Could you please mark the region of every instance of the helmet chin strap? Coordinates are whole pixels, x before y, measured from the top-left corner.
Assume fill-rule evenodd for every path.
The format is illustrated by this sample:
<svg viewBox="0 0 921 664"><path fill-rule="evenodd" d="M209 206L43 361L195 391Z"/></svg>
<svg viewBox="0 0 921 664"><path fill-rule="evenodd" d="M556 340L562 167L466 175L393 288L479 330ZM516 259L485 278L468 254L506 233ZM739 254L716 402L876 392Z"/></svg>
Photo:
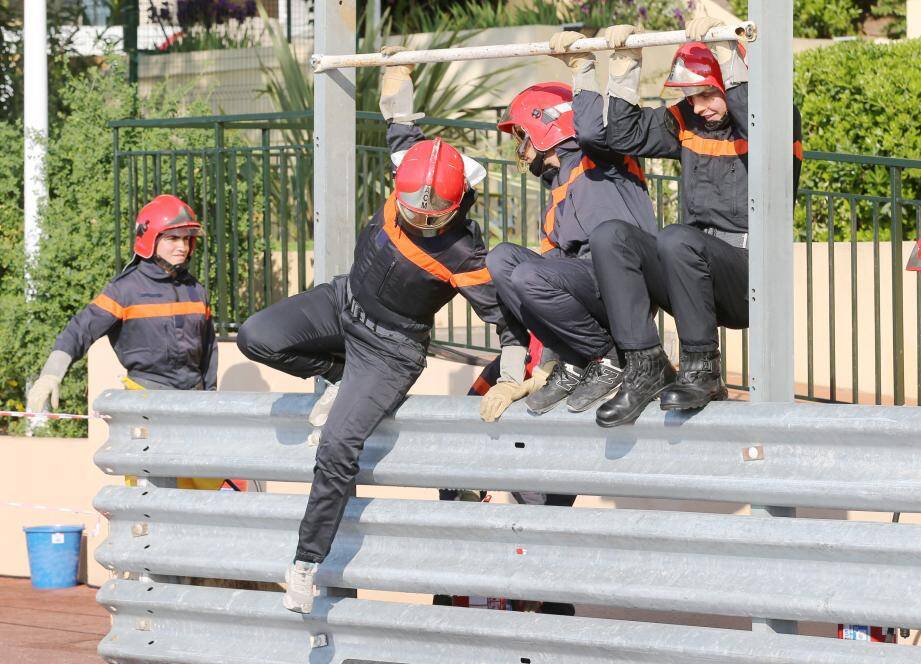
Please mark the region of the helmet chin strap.
<svg viewBox="0 0 921 664"><path fill-rule="evenodd" d="M155 255L152 259L152 261L166 272L169 276L174 277L181 272L187 270L189 262L188 260L182 262L178 264L172 264L159 256Z"/></svg>

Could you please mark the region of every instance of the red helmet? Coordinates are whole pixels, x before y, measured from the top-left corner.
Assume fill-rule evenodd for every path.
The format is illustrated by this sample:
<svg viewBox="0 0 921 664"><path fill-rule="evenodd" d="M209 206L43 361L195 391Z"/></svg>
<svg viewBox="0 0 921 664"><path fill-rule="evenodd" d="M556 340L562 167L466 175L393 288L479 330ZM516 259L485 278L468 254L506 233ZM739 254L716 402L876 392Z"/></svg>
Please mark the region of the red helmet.
<svg viewBox="0 0 921 664"><path fill-rule="evenodd" d="M465 161L454 147L437 138L416 143L402 156L395 175L396 203L401 216L409 225L428 234L434 234L449 223L455 215L468 186L465 174Z"/></svg>
<svg viewBox="0 0 921 664"><path fill-rule="evenodd" d="M688 42L680 46L675 55L669 76L664 85L668 87L682 88L685 96L690 96L704 91L708 87L715 87L725 94L725 89L719 63L708 47L703 42Z"/></svg>
<svg viewBox="0 0 921 664"><path fill-rule="evenodd" d="M514 134L523 143L529 139L536 150L540 152L545 152L566 140L576 136L572 106L573 95L571 86L558 82L551 82L534 85L519 93L508 106L498 124L498 129L504 132Z"/></svg>
<svg viewBox="0 0 921 664"><path fill-rule="evenodd" d="M190 247L190 255L194 248L194 238L203 236L204 232L191 207L174 195L159 195L147 204L139 211L136 221L134 251L137 256L148 259L154 255L157 239L166 232L177 235L191 236Z"/></svg>
<svg viewBox="0 0 921 664"><path fill-rule="evenodd" d="M921 271L921 238L919 238L917 246L912 249L908 262L906 266L906 270L913 271Z"/></svg>

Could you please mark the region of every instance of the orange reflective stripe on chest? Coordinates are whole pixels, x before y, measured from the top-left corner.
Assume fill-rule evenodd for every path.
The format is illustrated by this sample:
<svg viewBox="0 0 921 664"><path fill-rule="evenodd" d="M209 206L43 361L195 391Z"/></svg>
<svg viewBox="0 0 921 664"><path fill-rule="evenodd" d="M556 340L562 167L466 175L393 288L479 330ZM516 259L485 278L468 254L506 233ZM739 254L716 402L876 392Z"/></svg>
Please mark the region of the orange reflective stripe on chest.
<svg viewBox="0 0 921 664"><path fill-rule="evenodd" d="M126 320L184 315L202 315L206 318L210 318L211 314L210 308L203 301L191 302L169 302L163 303L131 305L123 307L105 294L100 294L91 302L120 320Z"/></svg>
<svg viewBox="0 0 921 664"><path fill-rule="evenodd" d="M546 213L543 227L544 235L541 242L541 253L545 253L550 250L558 246L549 238L555 226L555 217L556 211L559 205L565 198L569 188L575 180L579 177L587 170L595 167L595 163L588 157L583 157L578 165L572 169L566 182L560 185L551 191L551 203Z"/></svg>
<svg viewBox="0 0 921 664"><path fill-rule="evenodd" d="M687 128L680 110L675 105L667 108L669 112L674 116L679 126L678 138L682 146L697 154L708 156L740 156L748 153L748 141L744 139L727 140L703 138ZM798 159L803 160L802 142L794 140L793 147L793 153Z"/></svg>
<svg viewBox="0 0 921 664"><path fill-rule="evenodd" d="M748 142L744 139L726 140L705 138L688 129L678 106L674 105L667 109L675 118L679 127L678 139L684 147L695 153L707 156L740 156L748 153Z"/></svg>
<svg viewBox="0 0 921 664"><path fill-rule="evenodd" d="M491 276L485 267L474 271L456 274L420 248L401 230L397 223L397 210L395 194L391 194L385 204L383 214L383 229L394 246L401 255L412 263L440 280L448 283L456 288L470 287L491 282Z"/></svg>

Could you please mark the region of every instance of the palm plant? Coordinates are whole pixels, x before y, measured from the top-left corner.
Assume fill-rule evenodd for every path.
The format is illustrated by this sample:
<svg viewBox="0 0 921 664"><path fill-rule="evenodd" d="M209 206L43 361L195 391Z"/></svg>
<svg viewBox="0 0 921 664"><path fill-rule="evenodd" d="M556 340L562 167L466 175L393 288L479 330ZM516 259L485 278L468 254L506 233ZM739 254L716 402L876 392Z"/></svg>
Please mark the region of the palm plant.
<svg viewBox="0 0 921 664"><path fill-rule="evenodd" d="M476 98L501 88L508 80L509 72L520 65L513 65L474 77L449 71L450 62L418 65L415 71L415 108L434 118L472 119L490 109L471 105ZM304 112L303 120L286 123L283 133L286 145L310 147L311 143L312 118L308 113L312 107L314 94L313 83L305 74L283 34L268 18L261 4L259 9L272 43L277 69L261 63L266 86L265 91L279 112ZM357 181L358 219L362 220L373 211L386 194L387 181L379 175L389 172L389 161L385 148L385 125L379 120L360 119L356 127L356 138L362 170ZM380 89L380 68L358 68L355 73L356 111L377 114ZM379 24L375 24L367 12L359 19L363 30L359 36L356 52L374 52L391 37L392 23L389 13L385 12ZM440 49L462 45L480 31L462 30L449 16L443 15L435 25L434 34L426 48ZM484 146L473 130L443 126L438 133L457 147L475 153ZM272 178L273 198L279 199L277 178ZM303 193L307 198L307 208L312 211L312 196L309 190ZM314 164L307 165L311 172Z"/></svg>

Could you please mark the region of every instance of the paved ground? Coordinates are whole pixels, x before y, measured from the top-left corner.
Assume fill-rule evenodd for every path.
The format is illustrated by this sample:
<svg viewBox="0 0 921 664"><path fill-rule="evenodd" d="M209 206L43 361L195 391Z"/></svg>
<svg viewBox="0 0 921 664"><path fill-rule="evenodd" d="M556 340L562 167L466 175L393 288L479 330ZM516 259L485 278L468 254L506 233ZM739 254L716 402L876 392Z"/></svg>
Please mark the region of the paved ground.
<svg viewBox="0 0 921 664"><path fill-rule="evenodd" d="M97 644L108 631L110 622L108 613L94 601L96 590L83 585L68 589L39 591L32 588L29 579L0 578L0 663L9 664L98 664L102 661L96 654Z"/></svg>

